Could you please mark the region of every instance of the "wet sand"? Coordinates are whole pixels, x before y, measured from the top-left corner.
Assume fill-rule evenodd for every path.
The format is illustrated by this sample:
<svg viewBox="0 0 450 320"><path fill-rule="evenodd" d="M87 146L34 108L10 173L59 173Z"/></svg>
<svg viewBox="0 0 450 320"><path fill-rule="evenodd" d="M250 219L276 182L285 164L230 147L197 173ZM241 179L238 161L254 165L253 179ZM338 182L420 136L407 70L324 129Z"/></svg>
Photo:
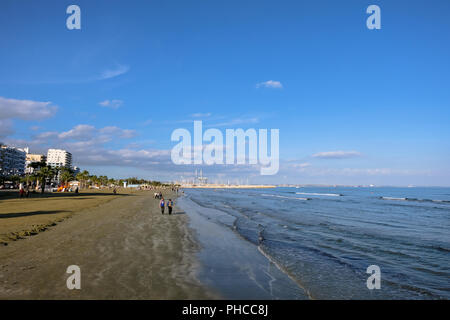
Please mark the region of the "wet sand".
<svg viewBox="0 0 450 320"><path fill-rule="evenodd" d="M306 300L312 298L306 289L264 253L262 248L251 243L241 236L230 227L234 224L235 218L222 211L213 208L200 206L187 196L179 198L179 205L189 213L189 226L195 231L196 239L201 245L202 249L198 256L202 266L199 273L199 277L202 282L217 289L225 299L260 300L276 300L280 299L287 300Z"/></svg>
<svg viewBox="0 0 450 320"><path fill-rule="evenodd" d="M11 242L6 246L0 246L0 299L210 299L220 297L197 280L198 263L195 254L200 249L188 227L186 214L175 207L173 215L162 215L158 207L159 200L153 199L153 192L141 192L119 197L104 204L75 213L72 217L45 231L34 236ZM69 265L78 265L81 270L81 290L69 290L66 285L66 280L70 275L65 272Z"/></svg>

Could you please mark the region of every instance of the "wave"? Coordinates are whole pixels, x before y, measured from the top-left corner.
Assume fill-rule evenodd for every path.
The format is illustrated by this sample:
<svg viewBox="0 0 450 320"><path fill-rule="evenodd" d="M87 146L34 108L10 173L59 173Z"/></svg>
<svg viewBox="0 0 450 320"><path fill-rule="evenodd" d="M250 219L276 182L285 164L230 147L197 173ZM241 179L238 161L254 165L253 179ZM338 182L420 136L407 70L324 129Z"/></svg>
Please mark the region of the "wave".
<svg viewBox="0 0 450 320"><path fill-rule="evenodd" d="M311 293L295 276L291 274L291 272L281 264L268 253L263 249L262 245L258 245L257 248L260 253L273 264L282 272L285 274L301 288L305 293L310 300L315 300Z"/></svg>
<svg viewBox="0 0 450 320"><path fill-rule="evenodd" d="M446 200L430 199L408 198L410 197L391 197L381 196L380 199L385 200L390 200L405 201L424 202L444 203L450 203L450 200Z"/></svg>
<svg viewBox="0 0 450 320"><path fill-rule="evenodd" d="M439 251L446 252L450 252L450 248L447 248L443 246L437 245L433 245L435 246L428 246L431 248Z"/></svg>
<svg viewBox="0 0 450 320"><path fill-rule="evenodd" d="M296 194L308 195L323 196L344 196L341 194L325 193L308 193L300 192L296 192Z"/></svg>
<svg viewBox="0 0 450 320"><path fill-rule="evenodd" d="M445 203L450 203L450 200L431 200L432 202Z"/></svg>
<svg viewBox="0 0 450 320"><path fill-rule="evenodd" d="M402 198L390 197L386 197L383 196L379 197L380 199L385 200L394 200L401 201L405 201L408 199L406 198Z"/></svg>
<svg viewBox="0 0 450 320"><path fill-rule="evenodd" d="M279 195L267 194L262 194L262 196L267 196L281 198L287 199L302 200L304 201L311 200L311 198L307 198L291 197L283 196Z"/></svg>

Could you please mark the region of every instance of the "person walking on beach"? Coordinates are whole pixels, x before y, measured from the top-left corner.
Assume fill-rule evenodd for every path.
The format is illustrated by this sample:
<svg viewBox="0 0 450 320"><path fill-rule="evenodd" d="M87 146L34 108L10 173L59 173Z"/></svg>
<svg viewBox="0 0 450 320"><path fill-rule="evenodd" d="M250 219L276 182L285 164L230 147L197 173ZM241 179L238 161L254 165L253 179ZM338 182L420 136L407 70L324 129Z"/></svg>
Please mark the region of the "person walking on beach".
<svg viewBox="0 0 450 320"><path fill-rule="evenodd" d="M173 204L173 203L172 199L169 199L169 201L167 203L168 211L170 216L172 214Z"/></svg>
<svg viewBox="0 0 450 320"><path fill-rule="evenodd" d="M165 203L164 198L161 198L160 202L161 214L164 214L165 208Z"/></svg>
<svg viewBox="0 0 450 320"><path fill-rule="evenodd" d="M22 198L23 198L24 194L25 193L24 188L22 183L20 183L19 188L19 197Z"/></svg>

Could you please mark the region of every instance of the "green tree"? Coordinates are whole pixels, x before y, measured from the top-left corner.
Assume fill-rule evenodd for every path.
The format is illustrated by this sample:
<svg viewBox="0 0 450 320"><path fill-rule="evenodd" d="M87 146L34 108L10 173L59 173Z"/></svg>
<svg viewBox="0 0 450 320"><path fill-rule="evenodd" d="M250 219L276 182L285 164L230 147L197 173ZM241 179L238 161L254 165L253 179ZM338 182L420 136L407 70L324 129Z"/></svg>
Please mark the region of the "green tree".
<svg viewBox="0 0 450 320"><path fill-rule="evenodd" d="M87 183L89 179L89 172L86 170L83 171L77 174L76 178L80 181L81 185L80 187L83 188L85 188Z"/></svg>
<svg viewBox="0 0 450 320"><path fill-rule="evenodd" d="M61 181L66 185L69 181L74 180L74 175L72 170L68 168L64 167L61 167L60 170L60 181Z"/></svg>
<svg viewBox="0 0 450 320"><path fill-rule="evenodd" d="M99 178L95 175L91 175L89 178L89 179L93 185L97 186L101 183L100 182Z"/></svg>
<svg viewBox="0 0 450 320"><path fill-rule="evenodd" d="M33 172L29 175L28 176L27 181L36 181L37 184L39 184L39 175L37 174L40 168L46 166L46 162L44 160L40 162L33 162L27 165L28 168L33 168Z"/></svg>
<svg viewBox="0 0 450 320"><path fill-rule="evenodd" d="M42 181L41 188L41 193L44 193L47 179L50 179L56 176L57 172L55 169L50 166L42 166L36 174L40 181Z"/></svg>

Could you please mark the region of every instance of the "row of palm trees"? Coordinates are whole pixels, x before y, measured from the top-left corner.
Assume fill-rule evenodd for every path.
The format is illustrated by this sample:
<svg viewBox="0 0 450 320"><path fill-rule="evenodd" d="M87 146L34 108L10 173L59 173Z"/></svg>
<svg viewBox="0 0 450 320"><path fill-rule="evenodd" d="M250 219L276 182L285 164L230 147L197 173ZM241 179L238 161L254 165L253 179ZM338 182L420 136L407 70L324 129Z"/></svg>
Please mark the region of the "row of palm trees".
<svg viewBox="0 0 450 320"><path fill-rule="evenodd" d="M3 177L3 180L7 179L15 183L23 182L27 184L34 183L41 188L42 192L44 192L45 186L48 182L55 181L59 175L59 181L65 185L67 185L69 181L78 180L80 183L80 188L88 188L92 186L100 187L103 186L122 186L125 181L128 184L146 184L156 186L160 186L165 185L158 181L152 181L133 177L125 179L117 179L109 178L104 175L98 176L92 175L86 170L75 174L72 169L64 167L52 167L47 165L45 161L40 162L33 162L28 165L29 168L33 168L32 173L26 175L22 177L20 176L15 176Z"/></svg>
<svg viewBox="0 0 450 320"><path fill-rule="evenodd" d="M75 178L74 173L72 169L64 167L54 167L47 165L45 161L40 162L34 162L29 164L28 167L33 168L32 173L27 175L20 180L26 183L34 182L41 187L42 192L44 193L45 185L52 180L56 180L59 175L59 180L65 184L72 180Z"/></svg>
<svg viewBox="0 0 450 320"><path fill-rule="evenodd" d="M90 175L88 171L84 170L76 175L76 181L77 179L80 183L81 188L85 188L93 185L96 186L103 186L120 185L119 181L102 175L103 176Z"/></svg>

